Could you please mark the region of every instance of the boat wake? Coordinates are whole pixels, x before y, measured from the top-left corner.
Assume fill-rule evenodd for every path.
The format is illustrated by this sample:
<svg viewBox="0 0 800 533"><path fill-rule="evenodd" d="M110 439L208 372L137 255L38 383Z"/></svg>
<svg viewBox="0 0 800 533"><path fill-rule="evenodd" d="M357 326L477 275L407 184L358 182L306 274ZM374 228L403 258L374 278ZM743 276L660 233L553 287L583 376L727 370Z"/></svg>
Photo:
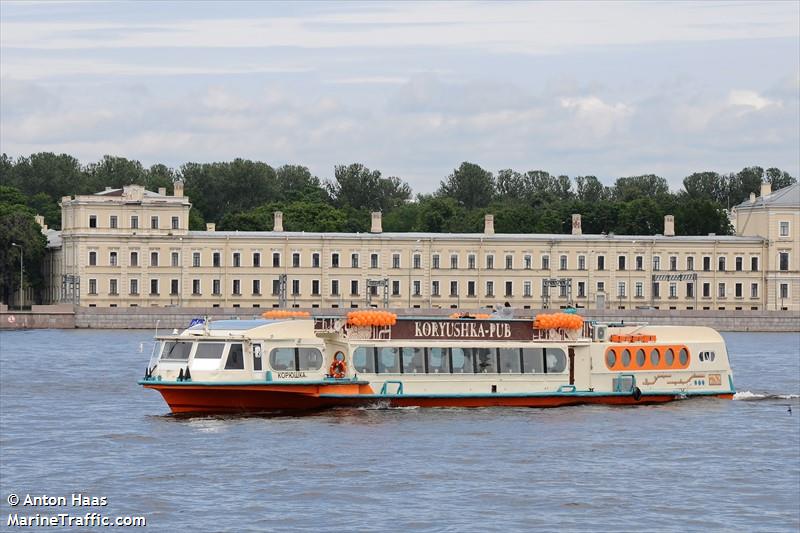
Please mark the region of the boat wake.
<svg viewBox="0 0 800 533"><path fill-rule="evenodd" d="M747 401L774 400L795 400L800 399L800 394L780 394L760 393L756 393L749 391L738 392L734 394L733 398L734 400Z"/></svg>

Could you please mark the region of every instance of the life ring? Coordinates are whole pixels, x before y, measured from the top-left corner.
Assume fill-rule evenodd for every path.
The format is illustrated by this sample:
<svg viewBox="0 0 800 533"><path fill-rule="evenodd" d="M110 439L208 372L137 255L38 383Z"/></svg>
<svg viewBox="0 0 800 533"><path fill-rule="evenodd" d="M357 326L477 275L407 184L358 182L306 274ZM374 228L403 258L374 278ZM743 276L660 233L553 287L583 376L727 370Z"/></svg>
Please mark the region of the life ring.
<svg viewBox="0 0 800 533"><path fill-rule="evenodd" d="M340 379L344 378L346 374L347 366L346 362L344 359L344 352L338 351L335 355L329 369L329 375L335 379ZM338 358L341 356L341 359Z"/></svg>
<svg viewBox="0 0 800 533"><path fill-rule="evenodd" d="M633 399L638 402L641 398L642 396L642 392L640 388L638 387L634 387L632 393Z"/></svg>

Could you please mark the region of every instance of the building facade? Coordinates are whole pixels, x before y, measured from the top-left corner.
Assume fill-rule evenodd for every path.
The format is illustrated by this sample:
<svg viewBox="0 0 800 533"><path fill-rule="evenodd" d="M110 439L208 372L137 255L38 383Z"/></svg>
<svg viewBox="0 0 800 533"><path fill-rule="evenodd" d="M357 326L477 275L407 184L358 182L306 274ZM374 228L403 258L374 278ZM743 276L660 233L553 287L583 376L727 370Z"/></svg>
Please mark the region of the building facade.
<svg viewBox="0 0 800 533"><path fill-rule="evenodd" d="M50 232L50 283L53 300L93 307L161 306L268 308L358 308L369 306L404 308L486 308L508 303L520 309L577 307L623 309L641 308L730 310L799 309L797 225L800 221L800 201L793 204L784 191L773 193L785 199L778 206L767 197L737 206L731 215L738 233L733 236L675 236L672 216L666 217L662 236L582 235L580 215L573 215L573 234L495 234L492 215L487 215L482 234L384 233L380 213L373 213L370 233L312 233L283 231L282 214L276 212L273 232L217 232L211 223L205 231L188 231L190 203L177 182L174 197L133 186L88 195L62 198L62 232Z"/></svg>

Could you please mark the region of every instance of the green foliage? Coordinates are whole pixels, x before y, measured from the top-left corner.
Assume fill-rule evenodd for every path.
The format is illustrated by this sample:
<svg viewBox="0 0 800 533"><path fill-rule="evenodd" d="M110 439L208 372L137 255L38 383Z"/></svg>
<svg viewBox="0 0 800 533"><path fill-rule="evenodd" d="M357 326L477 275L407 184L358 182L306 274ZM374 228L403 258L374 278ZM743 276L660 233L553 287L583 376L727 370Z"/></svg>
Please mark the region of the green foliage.
<svg viewBox="0 0 800 533"><path fill-rule="evenodd" d="M669 196L669 189L667 181L662 177L650 174L646 175L618 178L615 183L612 190L612 195L613 199L619 202L627 202L639 199L648 198L660 199Z"/></svg>
<svg viewBox="0 0 800 533"><path fill-rule="evenodd" d="M11 300L11 296L19 289L20 277L19 264L20 248L12 247L12 243L20 245L25 269L24 280L24 287L33 286L35 290L43 288L42 262L46 246L46 238L42 235L40 226L34 221L35 212L24 204L24 195L14 188L0 185L0 249L5 250L0 256L0 297L7 302Z"/></svg>
<svg viewBox="0 0 800 533"><path fill-rule="evenodd" d="M406 203L411 198L411 188L397 177L382 178L380 171L372 171L359 163L347 165L339 165L335 167L334 180L326 184L326 188L337 207L347 207L372 211L387 212Z"/></svg>
<svg viewBox="0 0 800 533"><path fill-rule="evenodd" d="M474 163L463 162L446 180L442 181L438 192L439 196L452 198L461 206L469 209L488 206L494 195L495 186L492 174Z"/></svg>

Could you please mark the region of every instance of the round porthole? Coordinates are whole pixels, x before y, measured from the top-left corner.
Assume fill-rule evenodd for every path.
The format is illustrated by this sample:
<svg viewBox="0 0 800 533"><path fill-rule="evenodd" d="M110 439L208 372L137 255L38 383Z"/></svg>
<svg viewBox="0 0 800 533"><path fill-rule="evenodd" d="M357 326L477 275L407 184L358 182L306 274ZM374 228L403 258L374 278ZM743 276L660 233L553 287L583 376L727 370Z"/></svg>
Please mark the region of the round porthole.
<svg viewBox="0 0 800 533"><path fill-rule="evenodd" d="M673 349L670 348L666 350L665 355L665 362L668 366L672 366L674 362L675 355Z"/></svg>
<svg viewBox="0 0 800 533"><path fill-rule="evenodd" d="M646 360L646 355L644 349L638 349L636 353L636 362L638 367L644 367Z"/></svg>
<svg viewBox="0 0 800 533"><path fill-rule="evenodd" d="M651 365L655 367L659 366L660 360L660 354L657 348L653 348L650 353L650 357Z"/></svg>
<svg viewBox="0 0 800 533"><path fill-rule="evenodd" d="M686 348L682 348L679 353L679 361L682 366L686 366L688 363L689 357L688 352Z"/></svg>
<svg viewBox="0 0 800 533"><path fill-rule="evenodd" d="M612 350L608 350L606 357L606 362L609 369L614 367L616 363L617 358L615 352Z"/></svg>
<svg viewBox="0 0 800 533"><path fill-rule="evenodd" d="M623 367L627 368L630 366L631 360L631 354L630 350L626 349L622 352L622 354L621 358Z"/></svg>

